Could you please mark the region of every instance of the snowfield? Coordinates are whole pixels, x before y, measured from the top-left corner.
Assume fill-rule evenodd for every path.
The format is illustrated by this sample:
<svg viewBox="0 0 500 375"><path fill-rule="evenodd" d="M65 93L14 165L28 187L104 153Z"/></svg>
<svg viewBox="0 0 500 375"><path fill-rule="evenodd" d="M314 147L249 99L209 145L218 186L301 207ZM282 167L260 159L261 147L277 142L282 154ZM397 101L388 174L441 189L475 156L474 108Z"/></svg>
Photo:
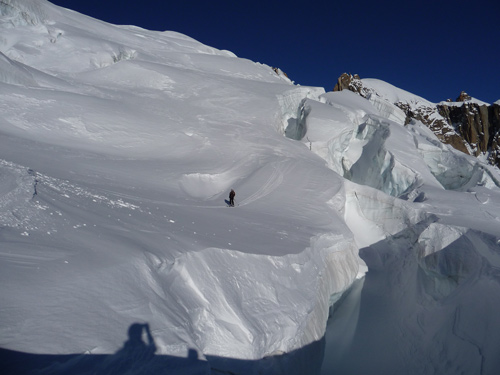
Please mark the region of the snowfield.
<svg viewBox="0 0 500 375"><path fill-rule="evenodd" d="M326 93L322 88L296 86L280 71L204 45L182 34L108 24L40 0L0 0L0 358L7 373L190 374L315 374L405 373L412 374L497 374L500 369L500 319L500 171L440 143L431 131L417 121L404 127L405 116L390 101L406 92L378 80L370 80L373 93L367 100L351 92ZM236 208L226 206L230 189L236 190Z"/></svg>

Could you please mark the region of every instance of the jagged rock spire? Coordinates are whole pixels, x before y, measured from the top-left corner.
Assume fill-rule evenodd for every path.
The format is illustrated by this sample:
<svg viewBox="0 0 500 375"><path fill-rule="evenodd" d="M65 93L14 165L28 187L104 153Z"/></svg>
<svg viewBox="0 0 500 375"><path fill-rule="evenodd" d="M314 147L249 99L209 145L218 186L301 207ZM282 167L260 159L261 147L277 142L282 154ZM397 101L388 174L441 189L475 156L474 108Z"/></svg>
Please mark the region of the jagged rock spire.
<svg viewBox="0 0 500 375"><path fill-rule="evenodd" d="M339 91L341 91L345 89L348 89L352 91L354 91L350 89L354 86L354 80L355 80L359 81L360 79L359 75L356 74L354 75L346 73L343 73L338 79L337 83L334 88L333 90L334 92Z"/></svg>
<svg viewBox="0 0 500 375"><path fill-rule="evenodd" d="M473 98L464 91L462 91L456 100L456 102L462 102L471 101L472 99Z"/></svg>

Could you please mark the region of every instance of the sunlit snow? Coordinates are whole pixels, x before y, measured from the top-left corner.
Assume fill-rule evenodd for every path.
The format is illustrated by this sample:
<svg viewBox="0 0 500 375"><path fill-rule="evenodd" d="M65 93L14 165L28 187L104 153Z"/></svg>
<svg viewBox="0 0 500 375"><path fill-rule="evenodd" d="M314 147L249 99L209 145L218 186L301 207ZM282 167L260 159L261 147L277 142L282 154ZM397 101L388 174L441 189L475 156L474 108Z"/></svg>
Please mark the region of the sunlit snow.
<svg viewBox="0 0 500 375"><path fill-rule="evenodd" d="M426 101L377 79L369 82L374 93L366 99L347 91L326 94L323 88L297 86L278 70L211 47L175 32L154 32L131 26L114 26L50 4L44 0L0 0L0 356L8 373L138 373L346 374L377 373L440 374L495 374L499 371L500 303L500 175L498 170L440 143L433 133L418 121L404 126L405 116L393 103L398 99ZM236 190L236 208L228 207L228 192Z"/></svg>

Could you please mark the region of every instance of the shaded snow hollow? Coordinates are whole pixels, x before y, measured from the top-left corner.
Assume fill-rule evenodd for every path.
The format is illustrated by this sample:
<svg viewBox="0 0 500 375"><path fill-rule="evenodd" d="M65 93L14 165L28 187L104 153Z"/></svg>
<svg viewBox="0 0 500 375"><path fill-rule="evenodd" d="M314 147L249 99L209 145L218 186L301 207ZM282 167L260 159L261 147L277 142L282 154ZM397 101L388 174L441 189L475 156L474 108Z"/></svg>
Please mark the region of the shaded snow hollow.
<svg viewBox="0 0 500 375"><path fill-rule="evenodd" d="M384 99L402 93L388 84L376 86L384 94L364 99L350 92L326 93L320 88L297 86L271 68L207 46L176 32L154 32L131 26L114 26L53 5L45 1L0 0L0 286L0 357L16 373L30 362L39 373L70 372L122 373L125 365L130 373L279 373L389 373L492 374L500 368L496 355L500 326L494 313L500 307L499 290L500 177L497 170L441 144L429 130L418 122L405 126L401 111ZM228 208L225 201L231 188L235 188L237 208ZM329 314L328 336L324 339Z"/></svg>

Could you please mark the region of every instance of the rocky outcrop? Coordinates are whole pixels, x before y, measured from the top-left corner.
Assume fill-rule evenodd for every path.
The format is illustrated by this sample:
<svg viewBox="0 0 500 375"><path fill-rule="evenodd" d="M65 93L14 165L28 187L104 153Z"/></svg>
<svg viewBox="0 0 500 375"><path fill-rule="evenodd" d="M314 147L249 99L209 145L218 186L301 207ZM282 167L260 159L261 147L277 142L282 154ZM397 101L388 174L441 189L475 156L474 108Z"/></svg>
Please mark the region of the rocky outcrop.
<svg viewBox="0 0 500 375"><path fill-rule="evenodd" d="M477 156L483 154L487 155L490 163L495 165L500 166L500 150L499 146L500 134L500 105L496 103L492 105L488 105L484 103L473 101L471 97L464 92L462 92L455 102L451 102L442 103L437 105L438 112L452 125L468 147L471 154Z"/></svg>
<svg viewBox="0 0 500 375"><path fill-rule="evenodd" d="M280 69L276 67L272 67L273 71L278 75L280 76L283 75L288 78L288 75Z"/></svg>
<svg viewBox="0 0 500 375"><path fill-rule="evenodd" d="M363 86L362 85L359 75L355 74L355 75L344 73L338 79L337 83L334 88L333 90L334 92L339 91L343 91L341 90L347 89L354 92L361 93L360 91Z"/></svg>
<svg viewBox="0 0 500 375"><path fill-rule="evenodd" d="M490 131L490 136L491 142L489 159L491 163L500 167L500 101L497 101L496 103L489 107L489 117L491 126Z"/></svg>
<svg viewBox="0 0 500 375"><path fill-rule="evenodd" d="M500 101L490 105L473 99L463 91L455 101L449 100L437 104L426 101L412 102L399 101L394 104L404 111L406 115L405 125L414 120L420 121L430 128L442 142L450 145L460 151L475 156L486 155L490 163L500 167ZM355 92L364 97L377 93L373 89L365 87L359 76L345 73L339 77L333 91L340 91L346 89Z"/></svg>

